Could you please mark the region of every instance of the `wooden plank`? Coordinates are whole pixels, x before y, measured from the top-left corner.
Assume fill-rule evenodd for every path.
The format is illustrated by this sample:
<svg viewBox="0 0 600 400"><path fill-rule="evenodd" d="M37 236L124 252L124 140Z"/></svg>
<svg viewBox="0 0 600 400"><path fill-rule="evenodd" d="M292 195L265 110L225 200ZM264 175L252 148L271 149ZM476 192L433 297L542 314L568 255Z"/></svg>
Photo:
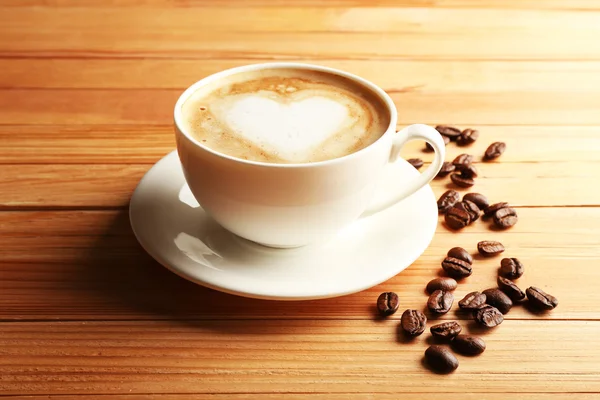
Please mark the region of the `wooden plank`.
<svg viewBox="0 0 600 400"><path fill-rule="evenodd" d="M151 166L145 164L123 165L86 164L36 165L17 165L0 165L0 208L52 207L56 208L91 207L127 207L131 194L142 177ZM508 201L515 206L600 206L600 199L595 191L589 190L588 182L600 182L600 170L595 164L575 162L545 163L481 163L477 164L480 176L476 180L476 185L468 191L484 192L492 201ZM443 179L435 179L431 185L438 197L450 187L466 193L465 189L457 188L448 177ZM432 158L430 154L423 155L418 151L411 155Z"/></svg>
<svg viewBox="0 0 600 400"><path fill-rule="evenodd" d="M562 0L490 0L483 2L476 0L335 0L325 2L318 0L229 0L225 2L218 0L2 0L2 7L29 7L33 6L62 7L105 7L109 6L130 7L183 7L187 8L194 7L238 7L242 6L267 7L337 7L416 7L439 8L489 8L518 9L579 10L600 10L600 6L597 2L590 0L573 0L566 2Z"/></svg>
<svg viewBox="0 0 600 400"><path fill-rule="evenodd" d="M482 59L524 59L599 60L600 56L598 13L594 11L559 11L488 9L358 8L166 8L158 14L152 9L138 8L56 8L21 8L9 7L0 12L0 55L8 56L73 57L189 57L198 59L271 57L276 58L365 58ZM278 40L273 40L273 34L277 34Z"/></svg>
<svg viewBox="0 0 600 400"><path fill-rule="evenodd" d="M121 394L103 395L103 399L110 400L115 399L142 400L246 400L255 400L258 393L246 394L198 394L194 393L186 394L153 394L135 395ZM372 394L346 393L304 393L300 394L288 393L259 393L260 399L271 400L302 400L308 398L322 400L371 400L375 398ZM508 397L506 393L452 393L440 392L439 395L448 400L504 400ZM80 399L81 395L28 395L26 396L11 396L10 400L35 400L39 399L66 400L73 400ZM519 393L519 399L528 400L557 400L565 398L566 393ZM402 400L423 400L424 393L401 393ZM377 393L377 400L397 400L400 393ZM577 393L577 399L584 400L600 399L600 394L590 393Z"/></svg>
<svg viewBox="0 0 600 400"><path fill-rule="evenodd" d="M507 315L507 319L583 319L598 320L597 305L600 301L600 294L595 287L600 278L600 235L595 234L600 222L600 208L535 208L519 209L520 223L509 232L492 232L481 220L457 234L440 226L429 248L415 263L402 273L377 287L332 301L280 302L245 299L202 288L178 277L150 259L136 242L131 231L126 211L94 212L0 212L0 320L39 319L228 319L232 318L255 319L373 319L375 301L379 293L390 290L399 293L402 308L424 308L427 297L424 291L427 282L441 273L440 263L450 247L463 246L474 253L479 240L500 240L508 248L505 256L521 258L527 273L517 282L524 288L532 285L541 287L559 298L560 306L552 312L542 315L533 315L523 307L516 307ZM475 273L462 283L455 293L458 300L469 292L495 286L499 258L475 260ZM443 318L469 318L465 314L453 312Z"/></svg>
<svg viewBox="0 0 600 400"><path fill-rule="evenodd" d="M344 319L350 320L371 319L375 317L375 303L379 293L392 290L400 295L402 309L393 319L398 320L405 309L424 309L427 299L424 289L428 281L436 277L442 257L450 247L447 238L436 240L431 248L410 268L386 282L363 292L327 301L280 302L246 299L206 289L183 280L149 259L141 250L111 250L104 246L102 250L111 254L95 260L82 254L76 261L53 261L58 257L47 257L49 261L25 262L4 262L0 282L0 317L4 320L175 320L208 319ZM552 312L541 316L532 314L522 306L516 306L505 316L507 320L527 319L562 320L568 319L599 320L596 308L600 297L592 284L600 278L597 268L598 256L590 256L581 250L582 256L528 256L524 250L511 251L525 263L527 271L519 283L524 289L531 285L541 287L559 298L559 307ZM495 287L495 273L500 260L476 263L477 271L455 291L456 303L470 292ZM469 320L469 314L455 310L440 319ZM66 252L73 256L72 248L66 248ZM472 240L454 243L465 245ZM101 251L92 248L87 254Z"/></svg>
<svg viewBox="0 0 600 400"><path fill-rule="evenodd" d="M571 62L525 61L467 61L371 60L315 60L304 61L349 71L372 81L388 91L396 92L416 87L420 92L522 92L529 91L552 92L596 92L600 90L600 82L595 78L600 67L600 62L586 61ZM271 61L246 59L231 60L227 59L202 61L185 59L38 59L17 58L13 59L0 59L0 87L4 88L95 89L184 89L199 79L222 70L243 65Z"/></svg>
<svg viewBox="0 0 600 400"><path fill-rule="evenodd" d="M153 163L175 148L175 143L172 125L0 125L0 164L47 164L51 163L70 164L84 164L88 163L113 164ZM452 144L446 147L448 161L464 151L479 157L491 142L501 140L507 143L509 149L502 155L501 163L514 162L555 162L576 160L581 162L598 160L597 150L600 146L600 126L509 126L459 125L460 128L472 127L480 130L480 139L474 144L468 147L459 147ZM423 143L410 142L401 154L406 158L419 157L429 161L433 155L423 152ZM457 121L453 118L446 121L440 120L426 121L433 125L440 123L453 124Z"/></svg>
<svg viewBox="0 0 600 400"><path fill-rule="evenodd" d="M112 163L153 163L175 148L175 140L172 124L159 126L153 125L30 125L26 126L10 125L0 125L0 164L39 163L45 164L56 163L76 163L80 164L89 163L107 164ZM594 141L594 135L593 130L587 133L588 139Z"/></svg>
<svg viewBox="0 0 600 400"><path fill-rule="evenodd" d="M125 392L130 394L161 393L347 393L462 392L466 386L471 393L510 390L516 392L598 392L600 385L595 349L600 345L599 336L600 322L582 321L508 321L496 330L484 334L488 350L480 357L460 357L460 368L451 376L431 376L424 388L422 378L429 376L421 361L426 344L426 334L411 343L399 343L395 321L305 321L231 321L149 322L2 323L0 340L0 379L4 394L112 394Z"/></svg>
<svg viewBox="0 0 600 400"><path fill-rule="evenodd" d="M431 93L414 88L390 93L399 111L399 124L406 124L418 122L425 123L444 121L465 125L491 124L514 125L600 125L600 114L597 109L600 99L600 92L583 93L567 92L444 93ZM15 89L4 90L0 100L0 120L5 124L48 125L77 124L171 124L174 105L182 91L172 89L136 90L70 90Z"/></svg>
<svg viewBox="0 0 600 400"><path fill-rule="evenodd" d="M60 90L5 90L0 98L0 119L5 124L104 124L108 123L129 124L153 124L157 123L170 124L173 118L173 106L182 91L176 90Z"/></svg>

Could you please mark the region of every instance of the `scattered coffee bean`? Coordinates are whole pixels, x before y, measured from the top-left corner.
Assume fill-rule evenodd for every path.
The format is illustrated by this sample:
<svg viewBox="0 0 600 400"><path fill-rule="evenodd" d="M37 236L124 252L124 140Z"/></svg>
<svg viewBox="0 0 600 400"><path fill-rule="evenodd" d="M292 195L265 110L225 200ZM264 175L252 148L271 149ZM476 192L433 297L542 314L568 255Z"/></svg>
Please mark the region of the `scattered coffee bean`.
<svg viewBox="0 0 600 400"><path fill-rule="evenodd" d="M551 295L536 287L531 286L526 290L526 294L530 304L535 308L541 310L551 310L555 308L558 304L557 298Z"/></svg>
<svg viewBox="0 0 600 400"><path fill-rule="evenodd" d="M442 339L448 339L446 340L452 339L461 333L462 329L460 325L454 321L446 322L441 324L435 325L430 328L430 332L434 337Z"/></svg>
<svg viewBox="0 0 600 400"><path fill-rule="evenodd" d="M478 309L473 312L473 315L476 322L485 327L491 328L501 324L504 319L503 314L496 308L490 305L486 305Z"/></svg>
<svg viewBox="0 0 600 400"><path fill-rule="evenodd" d="M472 202L478 206L480 210L485 210L488 206L489 208L489 202L486 196L483 195L479 193L468 193L463 196L463 201L470 201Z"/></svg>
<svg viewBox="0 0 600 400"><path fill-rule="evenodd" d="M468 128L464 130L463 130L461 134L457 139L457 143L460 147L461 146L469 145L473 143L477 140L479 136L479 132L478 131L473 129Z"/></svg>
<svg viewBox="0 0 600 400"><path fill-rule="evenodd" d="M453 206L460 209L468 213L469 213L466 207L464 203L461 201L459 201ZM471 216L469 215L469 220ZM471 221L468 222L471 223Z"/></svg>
<svg viewBox="0 0 600 400"><path fill-rule="evenodd" d="M492 160L497 158L501 156L504 152L506 148L506 144L503 142L493 142L486 150L484 156L484 160Z"/></svg>
<svg viewBox="0 0 600 400"><path fill-rule="evenodd" d="M444 193L443 193L437 201L438 210L443 213L444 213L454 206L460 199L460 195L457 191L453 190L448 190Z"/></svg>
<svg viewBox="0 0 600 400"><path fill-rule="evenodd" d="M464 188L472 187L475 183L474 179L469 177L464 176L460 173L455 172L450 175L451 181L457 186Z"/></svg>
<svg viewBox="0 0 600 400"><path fill-rule="evenodd" d="M450 257L464 261L472 265L473 259L471 255L468 251L461 247L454 247L448 251L447 256Z"/></svg>
<svg viewBox="0 0 600 400"><path fill-rule="evenodd" d="M377 308L379 312L382 316L388 316L393 314L397 311L399 304L399 300L397 294L393 292L385 292L380 294L377 301Z"/></svg>
<svg viewBox="0 0 600 400"><path fill-rule="evenodd" d="M526 293L521 290L514 282L499 275L497 279L498 287L509 297L510 297L513 302L520 302L526 300Z"/></svg>
<svg viewBox="0 0 600 400"><path fill-rule="evenodd" d="M465 201L459 202L454 206L462 209L468 213L470 218L469 224L470 224L477 220L480 216L481 211L480 210L475 203L474 203L467 200Z"/></svg>
<svg viewBox="0 0 600 400"><path fill-rule="evenodd" d="M402 315L401 320L401 327L404 331L404 332L410 336L417 336L421 335L424 331L426 327L427 319L424 313L420 311L407 309Z"/></svg>
<svg viewBox="0 0 600 400"><path fill-rule="evenodd" d="M463 335L457 335L451 343L452 348L457 352L464 355L477 355L482 353L486 350L486 345L483 339L475 336Z"/></svg>
<svg viewBox="0 0 600 400"><path fill-rule="evenodd" d="M518 217L516 211L512 208L506 207L500 209L496 211L493 217L494 224L500 228L505 229L514 226L518 221Z"/></svg>
<svg viewBox="0 0 600 400"><path fill-rule="evenodd" d="M505 202L500 202L491 205L484 209L484 216L489 217L493 216L498 210L504 208L509 207L509 204Z"/></svg>
<svg viewBox="0 0 600 400"><path fill-rule="evenodd" d="M476 291L468 294L461 300L460 300L458 304L461 309L468 310L475 310L480 308L486 304L486 295L482 293Z"/></svg>
<svg viewBox="0 0 600 400"><path fill-rule="evenodd" d="M436 372L441 373L449 373L457 369L459 365L457 358L453 355L451 351L446 348L442 346L436 345L431 345L425 352L425 358L426 362L430 368Z"/></svg>
<svg viewBox="0 0 600 400"><path fill-rule="evenodd" d="M450 138L444 135L441 135L444 143L444 145L448 145L450 142ZM424 149L428 152L430 152L434 151L433 147L428 143L426 143L426 148Z"/></svg>
<svg viewBox="0 0 600 400"><path fill-rule="evenodd" d="M454 300L454 295L450 292L439 290L435 290L430 296L427 302L427 306L429 310L433 313L438 314L444 314L448 312L451 308Z"/></svg>
<svg viewBox="0 0 600 400"><path fill-rule="evenodd" d="M446 257L441 264L444 271L451 277L457 279L462 279L467 277L472 274L472 268L471 264L463 260L456 258L450 257Z"/></svg>
<svg viewBox="0 0 600 400"><path fill-rule="evenodd" d="M453 207L446 211L445 218L446 225L450 228L454 230L461 229L470 224L470 216L467 212L460 208Z"/></svg>
<svg viewBox="0 0 600 400"><path fill-rule="evenodd" d="M455 140L460 136L462 132L457 128L449 126L439 125L434 128L440 133L440 134L447 137L451 140Z"/></svg>
<svg viewBox="0 0 600 400"><path fill-rule="evenodd" d="M482 294L486 295L486 303L491 306L495 307L497 309L503 314L505 314L509 312L513 305L513 303L509 296L499 289L495 288L483 290Z"/></svg>
<svg viewBox="0 0 600 400"><path fill-rule="evenodd" d="M516 258L505 258L501 260L500 274L505 277L509 279L518 279L523 275L524 271L524 267L522 263Z"/></svg>
<svg viewBox="0 0 600 400"><path fill-rule="evenodd" d="M412 159L408 159L407 162L412 165L412 166L418 170L419 169L424 165L423 160L419 158L410 158Z"/></svg>
<svg viewBox="0 0 600 400"><path fill-rule="evenodd" d="M478 252L483 256L488 257L494 256L499 254L505 251L505 249L502 243L495 241L480 241L477 245Z"/></svg>
<svg viewBox="0 0 600 400"><path fill-rule="evenodd" d="M449 174L455 170L455 166L450 162L444 162L441 168L436 177L442 178L447 176Z"/></svg>
<svg viewBox="0 0 600 400"><path fill-rule="evenodd" d="M457 284L456 280L451 278L445 277L437 278L430 281L427 285L426 289L429 294L433 293L437 290L449 291L453 291L457 288Z"/></svg>
<svg viewBox="0 0 600 400"><path fill-rule="evenodd" d="M459 164L455 166L456 170L460 172L461 177L466 178L474 178L478 176L478 171L474 164Z"/></svg>
<svg viewBox="0 0 600 400"><path fill-rule="evenodd" d="M461 165L470 164L473 162L473 156L468 154L462 154L458 155L452 162L455 166Z"/></svg>

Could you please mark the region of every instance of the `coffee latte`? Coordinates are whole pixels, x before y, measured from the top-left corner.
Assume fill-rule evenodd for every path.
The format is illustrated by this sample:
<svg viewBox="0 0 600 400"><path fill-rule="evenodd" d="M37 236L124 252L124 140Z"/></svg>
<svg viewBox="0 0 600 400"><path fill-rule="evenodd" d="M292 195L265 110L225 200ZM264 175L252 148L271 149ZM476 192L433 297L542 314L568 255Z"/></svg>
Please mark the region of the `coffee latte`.
<svg viewBox="0 0 600 400"><path fill-rule="evenodd" d="M377 140L388 128L390 116L385 103L374 93L360 84L344 77L324 72L299 69L276 68L241 73L219 79L198 89L183 103L182 110L184 128L199 142L215 151L238 158L269 163L306 163L338 158L361 150Z"/></svg>

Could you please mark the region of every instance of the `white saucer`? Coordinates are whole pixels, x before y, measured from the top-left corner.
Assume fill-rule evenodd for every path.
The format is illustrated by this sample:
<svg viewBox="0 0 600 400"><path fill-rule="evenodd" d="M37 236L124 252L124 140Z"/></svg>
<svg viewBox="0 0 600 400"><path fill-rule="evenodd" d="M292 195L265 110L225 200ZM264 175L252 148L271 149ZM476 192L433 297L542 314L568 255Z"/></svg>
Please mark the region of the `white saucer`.
<svg viewBox="0 0 600 400"><path fill-rule="evenodd" d="M300 300L333 297L357 292L374 286L396 275L416 260L424 251L432 240L438 221L436 200L431 188L427 186L395 206L372 216L359 219L327 242L294 249L271 249L240 238L217 225L199 206L186 185L177 154L173 151L153 166L145 175L134 192L130 204L130 219L133 230L139 242L150 255L168 269L186 279L204 286L233 294L255 298L285 300ZM387 166L379 188L383 188L416 175L417 171L405 161L400 160Z"/></svg>

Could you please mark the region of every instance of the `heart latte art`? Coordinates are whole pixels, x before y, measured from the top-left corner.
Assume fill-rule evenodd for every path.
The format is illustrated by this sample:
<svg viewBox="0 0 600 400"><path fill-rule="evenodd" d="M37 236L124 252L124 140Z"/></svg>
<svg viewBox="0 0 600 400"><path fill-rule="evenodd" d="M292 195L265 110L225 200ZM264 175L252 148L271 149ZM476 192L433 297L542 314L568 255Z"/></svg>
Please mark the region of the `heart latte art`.
<svg viewBox="0 0 600 400"><path fill-rule="evenodd" d="M389 119L381 100L361 86L337 76L302 70L267 70L241 76L235 76L215 87L206 87L199 90L184 103L182 111L188 125L187 129L199 142L216 151L235 157L257 161L281 163L306 163L342 157L364 148L379 138L388 126Z"/></svg>

